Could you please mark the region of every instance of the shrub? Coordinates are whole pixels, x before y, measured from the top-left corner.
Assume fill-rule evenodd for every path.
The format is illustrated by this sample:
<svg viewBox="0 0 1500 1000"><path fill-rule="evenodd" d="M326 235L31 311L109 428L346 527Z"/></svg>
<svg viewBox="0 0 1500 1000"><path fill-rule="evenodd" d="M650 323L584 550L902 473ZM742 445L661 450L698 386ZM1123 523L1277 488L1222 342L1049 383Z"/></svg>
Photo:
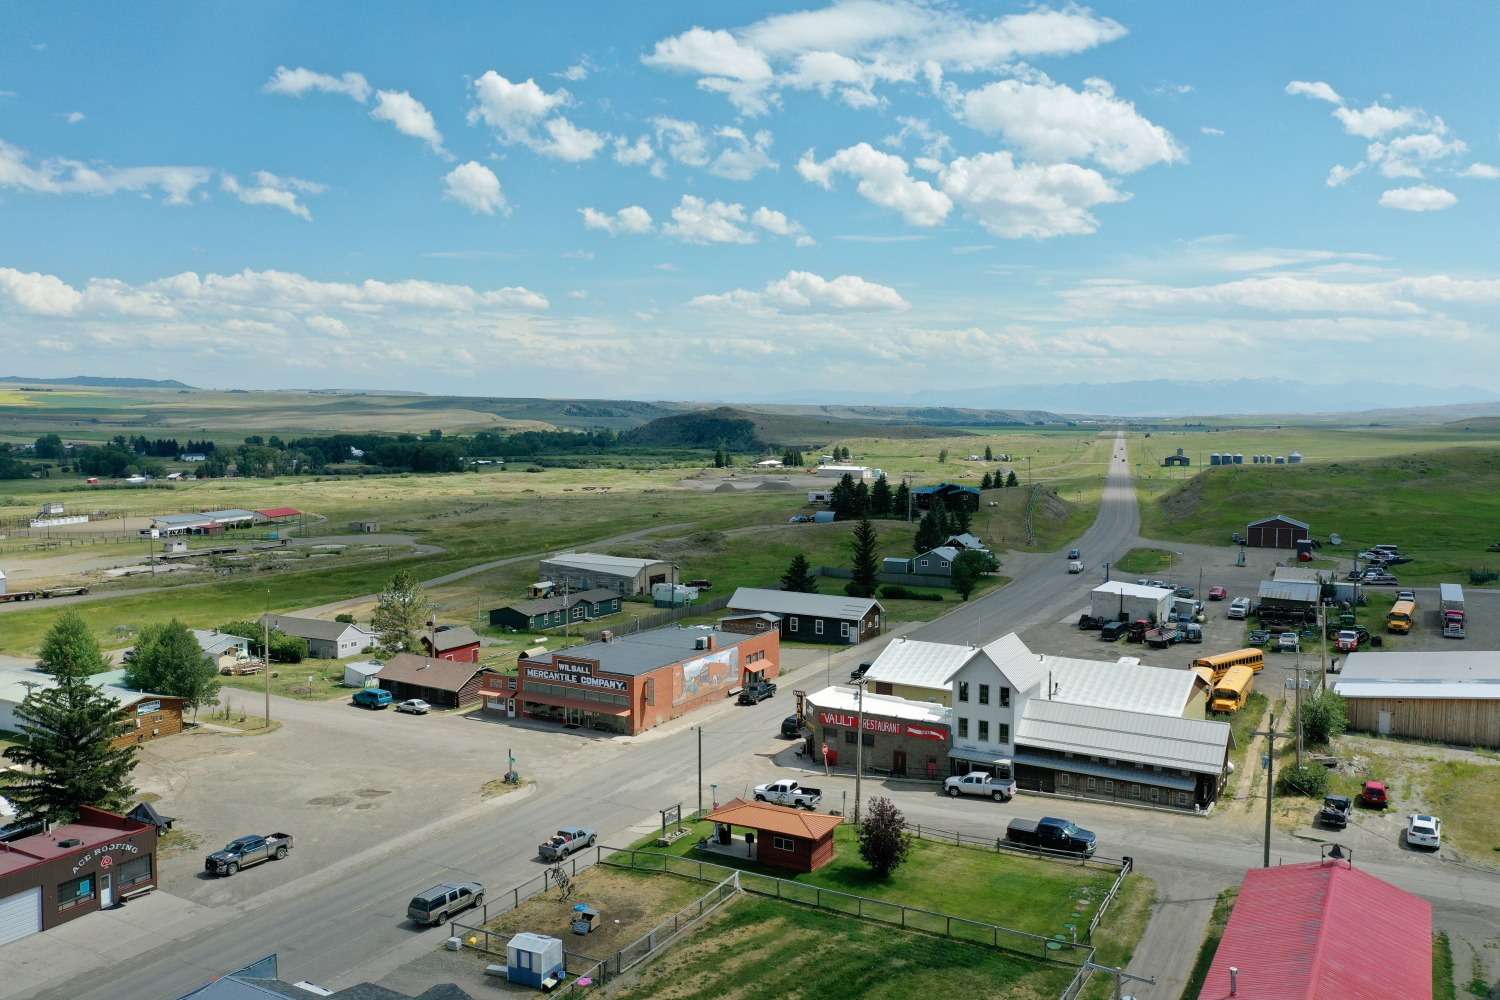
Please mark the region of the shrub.
<svg viewBox="0 0 1500 1000"><path fill-rule="evenodd" d="M1327 792L1330 782L1328 769L1320 765L1305 765L1301 768L1293 767L1284 768L1277 777L1277 793L1284 795L1294 795L1317 799L1321 799Z"/></svg>
<svg viewBox="0 0 1500 1000"><path fill-rule="evenodd" d="M924 601L943 601L942 594L910 590L903 586L892 584L887 584L880 587L880 595L887 599L900 599Z"/></svg>
<svg viewBox="0 0 1500 1000"><path fill-rule="evenodd" d="M1347 706L1344 697L1330 690L1324 690L1311 697L1304 699L1301 708L1301 720L1305 741L1317 745L1326 745L1334 738L1343 734L1348 725Z"/></svg>

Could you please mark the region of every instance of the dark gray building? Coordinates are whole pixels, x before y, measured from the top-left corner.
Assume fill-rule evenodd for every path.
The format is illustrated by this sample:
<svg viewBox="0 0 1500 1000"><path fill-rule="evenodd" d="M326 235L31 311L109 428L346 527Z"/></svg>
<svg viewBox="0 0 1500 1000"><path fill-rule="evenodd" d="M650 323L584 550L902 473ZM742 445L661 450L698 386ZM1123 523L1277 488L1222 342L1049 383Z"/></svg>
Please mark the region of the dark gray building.
<svg viewBox="0 0 1500 1000"><path fill-rule="evenodd" d="M799 593L768 589L738 588L730 600L729 609L732 614L763 612L779 616L781 637L785 640L852 645L881 635L883 608L875 599L843 596Z"/></svg>

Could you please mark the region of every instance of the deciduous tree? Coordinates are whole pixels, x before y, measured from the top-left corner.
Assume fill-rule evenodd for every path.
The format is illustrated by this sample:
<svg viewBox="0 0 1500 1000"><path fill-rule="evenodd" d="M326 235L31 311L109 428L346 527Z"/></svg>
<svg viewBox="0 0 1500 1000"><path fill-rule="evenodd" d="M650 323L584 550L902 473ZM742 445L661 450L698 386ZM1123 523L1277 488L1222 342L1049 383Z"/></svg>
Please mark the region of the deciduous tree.
<svg viewBox="0 0 1500 1000"><path fill-rule="evenodd" d="M139 633L132 658L124 673L126 686L134 689L183 699L184 707L197 711L200 707L217 703L220 686L216 664L204 651L189 629L174 617L166 624L145 626Z"/></svg>
<svg viewBox="0 0 1500 1000"><path fill-rule="evenodd" d="M67 608L57 619L44 637L37 666L55 677L76 676L87 677L110 668L84 618L75 610Z"/></svg>
<svg viewBox="0 0 1500 1000"><path fill-rule="evenodd" d="M377 606L372 616L372 626L383 649L391 653L414 650L418 644L418 636L423 630L433 610L413 575L403 569L394 575L379 596Z"/></svg>
<svg viewBox="0 0 1500 1000"><path fill-rule="evenodd" d="M904 814L886 797L872 797L857 831L860 856L880 878L886 878L907 859L911 848L911 841Z"/></svg>
<svg viewBox="0 0 1500 1000"><path fill-rule="evenodd" d="M960 552L953 562L951 569L951 579L955 589L963 600L967 600L985 573L990 571L995 564L993 558L985 553L973 549Z"/></svg>

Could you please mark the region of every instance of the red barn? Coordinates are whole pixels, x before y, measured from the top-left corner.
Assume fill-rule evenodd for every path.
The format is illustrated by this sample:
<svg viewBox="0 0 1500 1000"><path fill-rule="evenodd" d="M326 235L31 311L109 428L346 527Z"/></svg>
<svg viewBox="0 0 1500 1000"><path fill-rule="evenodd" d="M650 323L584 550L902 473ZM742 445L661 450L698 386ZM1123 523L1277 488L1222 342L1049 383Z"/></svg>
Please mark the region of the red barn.
<svg viewBox="0 0 1500 1000"><path fill-rule="evenodd" d="M1247 542L1249 546L1288 549L1296 549L1298 541L1307 541L1310 537L1310 525L1281 515L1250 523L1247 527Z"/></svg>
<svg viewBox="0 0 1500 1000"><path fill-rule="evenodd" d="M429 655L442 659L456 662L477 663L480 658L481 639L473 629L467 626L445 626L440 628L431 636L423 636L421 640Z"/></svg>

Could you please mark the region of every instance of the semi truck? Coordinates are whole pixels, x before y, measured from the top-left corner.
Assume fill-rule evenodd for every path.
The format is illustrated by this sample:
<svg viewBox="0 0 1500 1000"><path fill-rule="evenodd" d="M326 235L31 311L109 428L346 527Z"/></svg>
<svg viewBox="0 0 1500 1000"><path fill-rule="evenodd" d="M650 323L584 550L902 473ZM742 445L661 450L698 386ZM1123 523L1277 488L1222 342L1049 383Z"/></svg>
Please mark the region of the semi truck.
<svg viewBox="0 0 1500 1000"><path fill-rule="evenodd" d="M38 599L49 599L55 597L78 596L88 594L89 588L85 586L71 586L65 587L48 588L34 591L21 591L0 593L0 603L26 601Z"/></svg>
<svg viewBox="0 0 1500 1000"><path fill-rule="evenodd" d="M1440 606L1439 610L1444 636L1451 638L1464 638L1466 625L1466 612L1462 586L1456 583L1442 583L1439 587Z"/></svg>

